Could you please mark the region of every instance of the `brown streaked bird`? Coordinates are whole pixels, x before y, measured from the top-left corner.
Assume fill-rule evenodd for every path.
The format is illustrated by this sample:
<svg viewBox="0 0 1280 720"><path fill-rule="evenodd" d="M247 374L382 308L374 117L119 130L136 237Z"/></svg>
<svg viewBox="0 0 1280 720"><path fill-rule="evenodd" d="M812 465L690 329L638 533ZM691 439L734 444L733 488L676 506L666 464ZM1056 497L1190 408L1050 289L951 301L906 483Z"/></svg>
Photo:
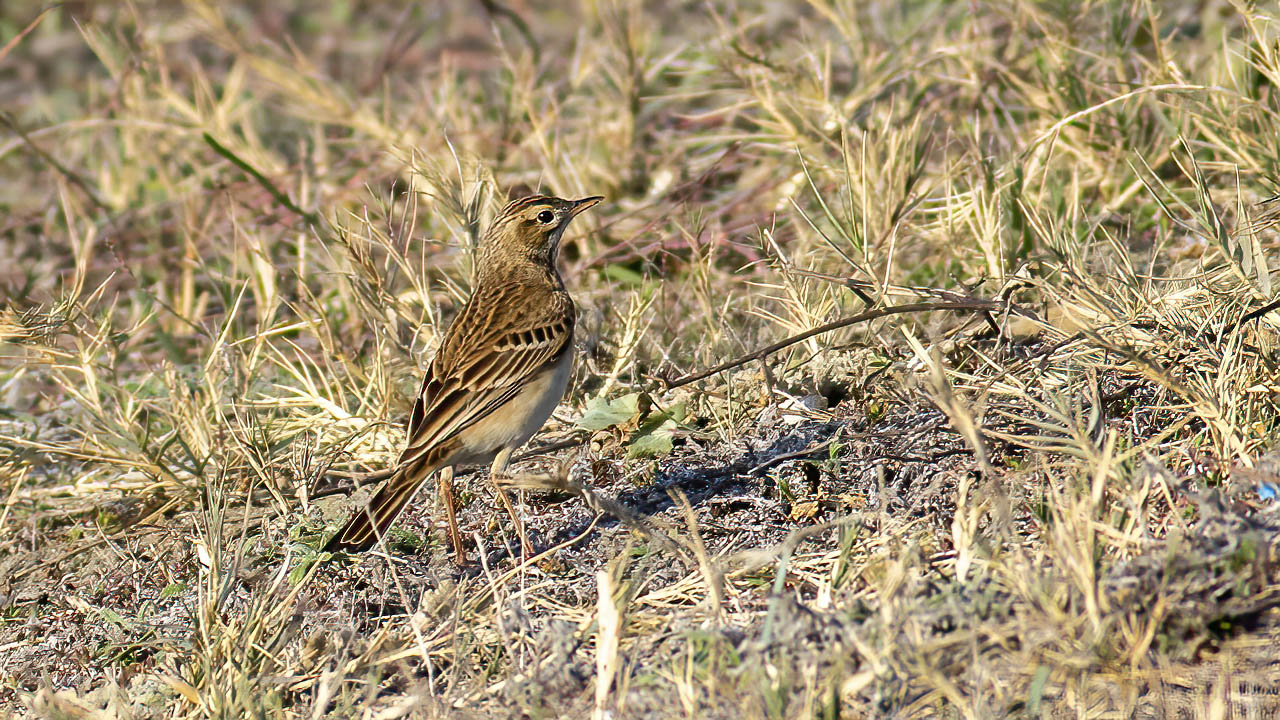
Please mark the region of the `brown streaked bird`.
<svg viewBox="0 0 1280 720"><path fill-rule="evenodd" d="M457 523L452 484L454 466L489 462L498 497L510 515L525 554L533 553L511 499L496 479L505 472L512 453L537 433L561 400L571 373L575 308L555 265L560 241L572 218L603 200L599 196L573 200L537 195L510 202L492 223L478 247L473 293L447 331L430 365L408 422L406 445L389 479L325 546L324 551L365 551L372 547L388 529L427 478L438 471L438 492L445 509L456 561L464 563L466 555Z"/></svg>

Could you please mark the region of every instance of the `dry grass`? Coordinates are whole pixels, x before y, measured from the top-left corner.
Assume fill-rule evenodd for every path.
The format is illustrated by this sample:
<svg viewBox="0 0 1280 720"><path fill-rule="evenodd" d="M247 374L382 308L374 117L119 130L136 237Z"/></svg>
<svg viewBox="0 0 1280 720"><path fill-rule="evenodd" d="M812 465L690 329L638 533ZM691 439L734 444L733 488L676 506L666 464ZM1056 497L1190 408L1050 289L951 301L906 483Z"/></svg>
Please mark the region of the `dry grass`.
<svg viewBox="0 0 1280 720"><path fill-rule="evenodd" d="M1269 5L1222 1L671 3L344 3L310 9L191 3L4 4L0 20L0 711L54 718L343 717L717 718L1273 717L1280 713L1280 506L1275 501L1280 364L1273 281L1280 154L1280 22ZM463 482L463 529L489 550L475 567L451 567L428 500L401 521L387 549L351 564L314 551L348 508L333 480L386 467L422 368L467 290L471 249L503 197L537 188L609 197L568 239L563 268L581 308L577 376L517 484L540 557L521 565L484 482ZM676 379L866 309L886 311L692 383ZM893 312L909 302L971 309Z"/></svg>

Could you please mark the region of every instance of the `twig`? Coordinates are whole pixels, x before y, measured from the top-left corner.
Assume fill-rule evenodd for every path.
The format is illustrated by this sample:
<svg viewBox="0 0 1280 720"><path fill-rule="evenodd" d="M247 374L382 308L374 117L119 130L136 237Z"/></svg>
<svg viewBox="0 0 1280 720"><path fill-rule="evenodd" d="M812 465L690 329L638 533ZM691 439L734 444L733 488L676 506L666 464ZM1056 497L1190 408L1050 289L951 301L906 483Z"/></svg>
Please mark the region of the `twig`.
<svg viewBox="0 0 1280 720"><path fill-rule="evenodd" d="M812 455L828 447L842 438L843 425L830 437L826 440L799 450L780 454L766 460L751 468L747 474L754 475L761 471L787 461Z"/></svg>
<svg viewBox="0 0 1280 720"><path fill-rule="evenodd" d="M1280 307L1280 300L1276 300L1262 307L1252 311L1243 316L1238 322L1235 329L1237 330L1246 323L1261 317L1274 310Z"/></svg>
<svg viewBox="0 0 1280 720"><path fill-rule="evenodd" d="M47 14L54 10L61 7L61 3L56 3L46 8L42 11L20 32L8 41L0 51L0 61L3 61L10 51L24 38L37 27Z"/></svg>
<svg viewBox="0 0 1280 720"><path fill-rule="evenodd" d="M1034 314L1021 308L992 300L971 298L954 301L915 303L874 309L833 321L793 336L703 371L689 374L672 381L664 381L665 389L672 389L683 386L767 356L815 336L857 324L893 315L944 310L972 310L988 312L1010 309L1019 314L1034 320L1039 320Z"/></svg>

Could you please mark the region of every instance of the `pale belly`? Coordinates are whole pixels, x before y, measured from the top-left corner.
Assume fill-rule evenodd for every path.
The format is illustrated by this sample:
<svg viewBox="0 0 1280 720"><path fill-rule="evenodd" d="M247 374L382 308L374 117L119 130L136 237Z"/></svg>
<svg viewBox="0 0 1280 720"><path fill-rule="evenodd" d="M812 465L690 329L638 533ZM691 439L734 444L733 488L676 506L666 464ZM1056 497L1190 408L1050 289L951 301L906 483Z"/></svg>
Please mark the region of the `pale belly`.
<svg viewBox="0 0 1280 720"><path fill-rule="evenodd" d="M534 379L516 396L485 418L478 421L459 436L464 448L449 464L470 464L488 462L503 448L517 448L527 442L543 425L560 402L566 389L571 372L573 353L567 350L558 362L540 376Z"/></svg>

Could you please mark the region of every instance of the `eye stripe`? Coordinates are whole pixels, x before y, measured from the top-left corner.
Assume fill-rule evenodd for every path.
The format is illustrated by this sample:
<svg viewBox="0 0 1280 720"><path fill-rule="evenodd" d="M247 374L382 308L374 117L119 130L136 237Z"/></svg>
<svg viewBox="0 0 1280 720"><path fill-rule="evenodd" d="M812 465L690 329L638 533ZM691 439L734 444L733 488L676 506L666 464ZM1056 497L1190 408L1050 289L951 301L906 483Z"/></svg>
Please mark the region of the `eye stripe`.
<svg viewBox="0 0 1280 720"><path fill-rule="evenodd" d="M543 195L533 195L512 201L504 209L501 214L506 215L514 214L524 209L540 203L545 204L549 204L550 197Z"/></svg>

